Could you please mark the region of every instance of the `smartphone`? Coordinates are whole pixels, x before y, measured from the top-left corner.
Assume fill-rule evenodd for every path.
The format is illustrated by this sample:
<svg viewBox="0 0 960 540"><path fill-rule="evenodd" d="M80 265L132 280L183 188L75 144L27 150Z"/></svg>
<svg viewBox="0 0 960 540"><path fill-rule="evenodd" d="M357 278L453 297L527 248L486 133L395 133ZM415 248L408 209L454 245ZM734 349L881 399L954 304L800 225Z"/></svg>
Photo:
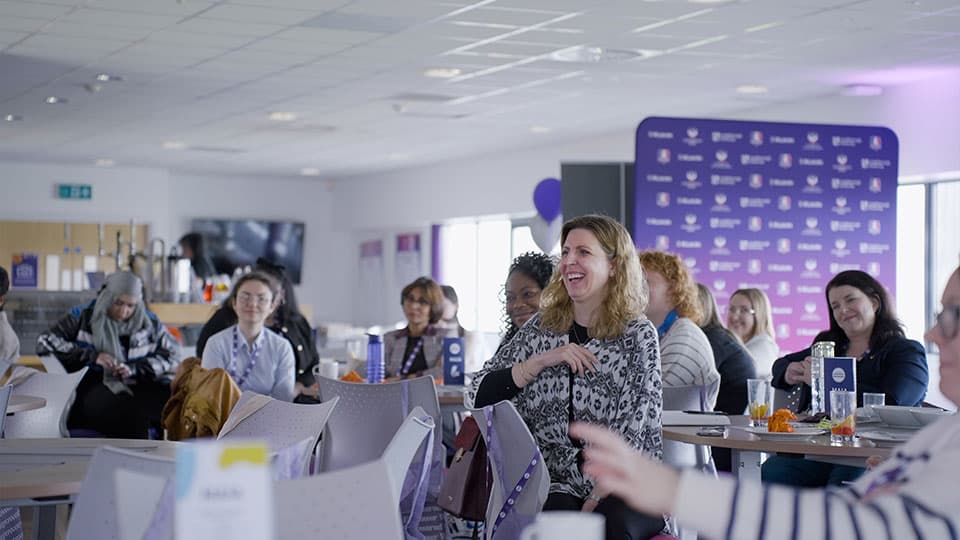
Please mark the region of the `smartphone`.
<svg viewBox="0 0 960 540"><path fill-rule="evenodd" d="M683 413L691 414L714 415L722 416L727 414L721 411L711 411L689 410L684 410Z"/></svg>
<svg viewBox="0 0 960 540"><path fill-rule="evenodd" d="M726 430L724 426L711 426L707 427L701 427L697 432L697 436L716 437L723 437Z"/></svg>

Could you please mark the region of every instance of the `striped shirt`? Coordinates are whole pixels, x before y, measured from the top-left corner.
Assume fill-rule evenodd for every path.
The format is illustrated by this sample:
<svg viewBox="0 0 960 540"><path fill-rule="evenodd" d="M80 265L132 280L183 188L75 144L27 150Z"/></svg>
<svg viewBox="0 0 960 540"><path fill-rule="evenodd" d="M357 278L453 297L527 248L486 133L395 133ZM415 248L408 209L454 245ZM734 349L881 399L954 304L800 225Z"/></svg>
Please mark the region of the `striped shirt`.
<svg viewBox="0 0 960 540"><path fill-rule="evenodd" d="M687 318L678 318L661 338L660 342L663 386L671 387L695 385L708 387L708 401L711 408L715 405L719 387L720 375L716 368L710 343L703 332L694 322Z"/></svg>
<svg viewBox="0 0 960 540"><path fill-rule="evenodd" d="M895 540L918 539L957 539L960 535L960 415L943 419L919 432L905 444L897 448L887 460L844 489L797 489L786 486L737 481L729 477L715 478L688 471L683 473L678 494L675 514L682 525L698 530L701 535L714 539L779 538L822 539L886 539Z"/></svg>

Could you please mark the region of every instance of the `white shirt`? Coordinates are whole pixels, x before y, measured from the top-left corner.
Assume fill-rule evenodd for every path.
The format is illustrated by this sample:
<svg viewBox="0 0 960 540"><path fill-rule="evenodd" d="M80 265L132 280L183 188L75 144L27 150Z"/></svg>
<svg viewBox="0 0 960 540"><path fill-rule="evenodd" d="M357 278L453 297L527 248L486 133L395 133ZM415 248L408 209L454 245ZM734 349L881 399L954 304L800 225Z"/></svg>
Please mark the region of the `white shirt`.
<svg viewBox="0 0 960 540"><path fill-rule="evenodd" d="M210 369L223 368L230 374L241 389L271 396L281 401L292 402L295 396L295 361L292 347L286 339L265 327L254 341L254 348L250 347L241 332L239 335L237 359L233 359L234 325L213 335L208 341L203 353L202 367ZM251 371L241 383L236 380L246 372L256 348L260 348L256 363Z"/></svg>
<svg viewBox="0 0 960 540"><path fill-rule="evenodd" d="M772 367L775 361L779 356L780 352L777 344L769 335L761 333L756 335L747 342L745 346L752 357L756 368L756 374L758 378L771 378L772 374Z"/></svg>

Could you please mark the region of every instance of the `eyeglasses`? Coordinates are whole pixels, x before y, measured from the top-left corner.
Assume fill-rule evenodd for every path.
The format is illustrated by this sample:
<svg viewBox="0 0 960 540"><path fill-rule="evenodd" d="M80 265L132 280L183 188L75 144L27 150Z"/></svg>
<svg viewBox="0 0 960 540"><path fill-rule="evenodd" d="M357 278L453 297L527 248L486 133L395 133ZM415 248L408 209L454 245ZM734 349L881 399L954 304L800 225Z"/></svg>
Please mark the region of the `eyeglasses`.
<svg viewBox="0 0 960 540"><path fill-rule="evenodd" d="M251 294L247 293L240 293L237 297L237 302L244 305L264 306L270 303L271 298L264 295L259 295L255 296Z"/></svg>
<svg viewBox="0 0 960 540"><path fill-rule="evenodd" d="M729 314L734 315L742 314L747 316L747 314L752 315L756 313L755 309L749 307L743 306L729 306L728 309Z"/></svg>
<svg viewBox="0 0 960 540"><path fill-rule="evenodd" d="M951 306L945 306L943 311L939 313L935 316L939 330L945 339L950 340L954 339L957 335L960 328L960 305L955 305Z"/></svg>
<svg viewBox="0 0 960 540"><path fill-rule="evenodd" d="M431 305L430 301L425 298L421 297L415 297L408 295L403 298L403 303L414 304L418 304L421 306L427 307Z"/></svg>

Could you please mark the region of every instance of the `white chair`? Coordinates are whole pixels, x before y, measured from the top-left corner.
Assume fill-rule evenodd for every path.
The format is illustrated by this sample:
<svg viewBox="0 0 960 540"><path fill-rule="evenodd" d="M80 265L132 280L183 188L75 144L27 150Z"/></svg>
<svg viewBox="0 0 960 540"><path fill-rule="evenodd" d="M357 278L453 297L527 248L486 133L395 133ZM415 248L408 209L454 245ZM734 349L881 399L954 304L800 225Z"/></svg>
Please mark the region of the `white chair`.
<svg viewBox="0 0 960 540"><path fill-rule="evenodd" d="M537 443L523 419L510 401L502 401L493 406L471 411L477 421L487 449L488 462L493 471L493 484L488 502L484 533L487 540L507 538L516 538L524 527L533 521L537 513L541 511L548 495L550 482L549 473L539 451ZM497 519L509 494L513 494L519 482L529 470L531 474L511 510L494 531ZM533 459L537 459L537 463L530 468ZM492 430L488 427L488 422L492 423Z"/></svg>
<svg viewBox="0 0 960 540"><path fill-rule="evenodd" d="M14 387L13 395L29 395L46 399L46 405L42 408L21 412L9 418L4 429L6 438L57 438L70 436L65 424L75 396L76 388L86 372L86 367L76 372L62 375L37 372L25 379Z"/></svg>
<svg viewBox="0 0 960 540"><path fill-rule="evenodd" d="M20 512L18 507L6 507L0 506L0 538L15 538L22 537L23 533L20 520ZM2 438L6 414L6 410L13 387L8 385L0 386L0 438ZM5 367L0 364L0 376L4 373L9 364Z"/></svg>
<svg viewBox="0 0 960 540"><path fill-rule="evenodd" d="M415 407L398 429L379 458L364 464L303 478L274 483L276 538L335 538L343 540L363 540L372 539L398 540L404 538L404 528L399 510L400 498L403 482L412 460L423 453L420 449L426 446L425 440L432 436L433 424L424 420L426 413L421 407Z"/></svg>
<svg viewBox="0 0 960 540"><path fill-rule="evenodd" d="M13 387L8 385L0 386L0 439L3 435L6 416L6 411L9 400L12 393Z"/></svg>
<svg viewBox="0 0 960 540"><path fill-rule="evenodd" d="M44 368L47 373L56 374L67 374L67 372L63 365L55 355L44 355L39 357L39 359Z"/></svg>
<svg viewBox="0 0 960 540"><path fill-rule="evenodd" d="M277 452L299 445L303 447L303 474L308 473L309 460L326 425L340 398L332 397L319 404L298 404L285 402L250 392L244 392L231 412L218 439L247 439L256 438L266 440L272 451ZM265 403L253 412L239 420L235 415L246 414L245 410L252 402L259 400ZM303 441L309 438L310 442L302 446ZM237 424L231 427L238 420Z"/></svg>
<svg viewBox="0 0 960 540"><path fill-rule="evenodd" d="M144 453L124 450L107 446L97 449L93 456L71 512L67 533L67 540L95 538L99 540L142 538L153 516L152 508L156 507L166 482L174 476L175 466L173 459ZM120 475L123 493L122 498L118 490L117 471L135 473L129 476ZM130 489L130 481L136 483L136 489Z"/></svg>

